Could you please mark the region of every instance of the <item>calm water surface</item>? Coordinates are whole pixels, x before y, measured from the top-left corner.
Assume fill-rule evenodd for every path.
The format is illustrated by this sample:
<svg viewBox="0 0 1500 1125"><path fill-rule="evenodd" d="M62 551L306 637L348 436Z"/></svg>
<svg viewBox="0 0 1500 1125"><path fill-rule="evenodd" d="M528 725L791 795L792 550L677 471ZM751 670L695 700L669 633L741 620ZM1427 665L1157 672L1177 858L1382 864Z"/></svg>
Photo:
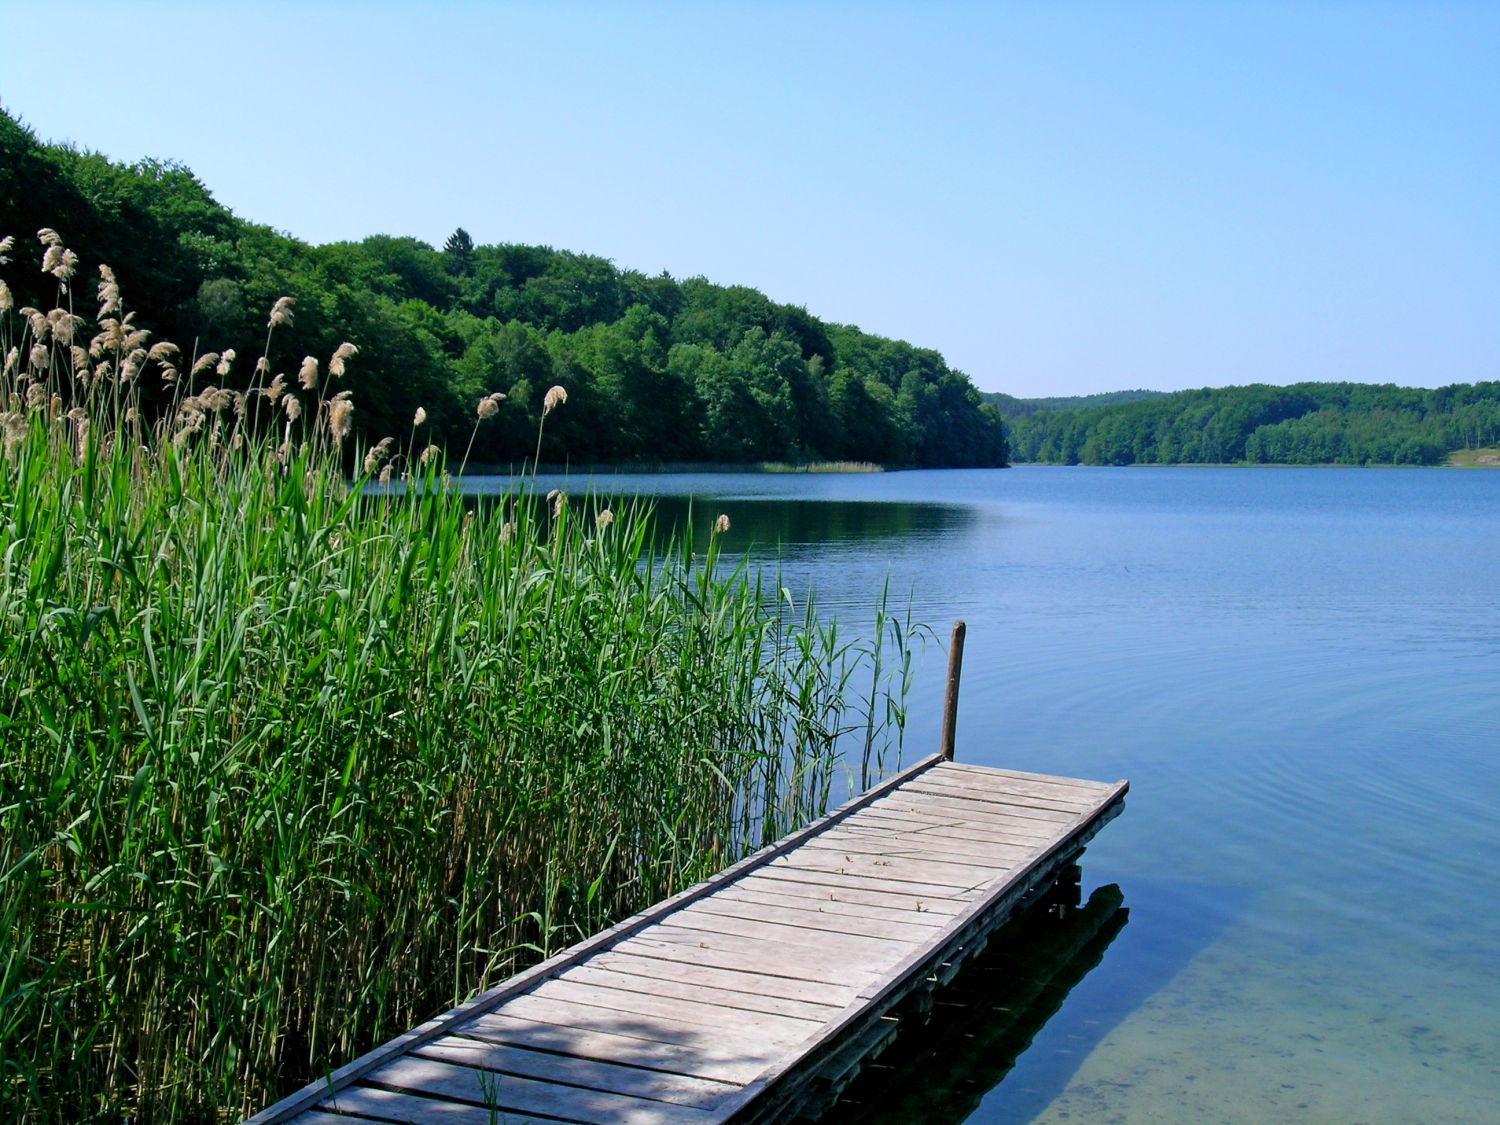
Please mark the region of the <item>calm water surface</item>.
<svg viewBox="0 0 1500 1125"><path fill-rule="evenodd" d="M701 519L728 512L736 540L780 560L784 583L799 594L812 587L826 610L859 627L884 581L942 634L956 616L969 622L958 744L960 760L1133 783L1126 811L1087 850L1082 893L1123 909L1041 1008L1050 1016L997 1045L973 1017L957 1037L974 1052L948 1090L921 1103L929 1121L1493 1122L1500 1104L1500 498L1500 473L1417 470L1020 469L835 476L599 477L595 489L693 497ZM906 748L909 760L935 748L944 654L932 644L923 657ZM913 1108L884 1101L859 1108L861 1120L912 1120ZM1008 1012L975 977L975 1011ZM988 980L1016 976L991 960Z"/></svg>

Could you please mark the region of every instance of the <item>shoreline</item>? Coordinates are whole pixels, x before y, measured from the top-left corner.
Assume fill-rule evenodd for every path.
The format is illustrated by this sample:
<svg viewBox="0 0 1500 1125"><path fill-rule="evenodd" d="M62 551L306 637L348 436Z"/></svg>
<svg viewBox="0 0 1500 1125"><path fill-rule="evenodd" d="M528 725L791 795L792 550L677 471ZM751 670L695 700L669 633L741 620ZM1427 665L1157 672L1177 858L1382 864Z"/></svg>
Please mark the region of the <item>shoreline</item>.
<svg viewBox="0 0 1500 1125"><path fill-rule="evenodd" d="M1451 454L1446 462L1435 464L1400 464L1380 463L1358 464L1331 462L1309 463L1261 462L1135 462L1124 465L1099 465L1082 463L1066 464L1051 462L1013 462L1010 467L1038 468L1123 469L1197 469L1210 468L1233 469L1359 469L1382 470L1405 469L1423 470L1470 469L1500 469L1500 455L1489 451L1476 451L1490 456L1471 460L1456 460L1457 454ZM1467 451L1471 456L1475 451Z"/></svg>
<svg viewBox="0 0 1500 1125"><path fill-rule="evenodd" d="M844 475L922 471L936 472L1018 468L1077 469L1326 469L1500 469L1500 449L1456 450L1442 463L1428 465L1377 463L1357 464L1334 462L1306 463L1268 462L1134 462L1123 465L1014 461L1004 466L920 468L913 466L891 466L870 462L775 462L547 463L534 470L528 465L475 463L470 465L463 476L515 477L528 475L565 476L583 473L594 475L681 475L704 474L745 475L780 475L813 474Z"/></svg>

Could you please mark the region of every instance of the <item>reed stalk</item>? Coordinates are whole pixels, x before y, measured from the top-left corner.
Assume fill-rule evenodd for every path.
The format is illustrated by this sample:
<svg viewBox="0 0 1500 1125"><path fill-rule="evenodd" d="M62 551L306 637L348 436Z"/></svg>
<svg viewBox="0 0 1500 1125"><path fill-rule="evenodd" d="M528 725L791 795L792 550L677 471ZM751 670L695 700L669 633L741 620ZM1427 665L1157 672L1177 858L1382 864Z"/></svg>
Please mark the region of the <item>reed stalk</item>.
<svg viewBox="0 0 1500 1125"><path fill-rule="evenodd" d="M704 876L826 808L844 734L899 736L901 679L883 675L872 654L912 637L883 618L872 642L855 643L724 552L730 531L658 545L646 504L614 503L609 520L544 509L526 490L478 505L448 487L441 456L413 457L415 439L389 463L353 447L348 400L319 385L313 365L300 392L265 386L260 363L242 391L210 385L202 358L178 375L174 349L152 347L123 314L112 275L110 292L80 353L34 317L0 310L0 353L16 355L0 382L0 1120L13 1121L217 1121L238 1117L534 961ZM403 488L369 486L399 461Z"/></svg>

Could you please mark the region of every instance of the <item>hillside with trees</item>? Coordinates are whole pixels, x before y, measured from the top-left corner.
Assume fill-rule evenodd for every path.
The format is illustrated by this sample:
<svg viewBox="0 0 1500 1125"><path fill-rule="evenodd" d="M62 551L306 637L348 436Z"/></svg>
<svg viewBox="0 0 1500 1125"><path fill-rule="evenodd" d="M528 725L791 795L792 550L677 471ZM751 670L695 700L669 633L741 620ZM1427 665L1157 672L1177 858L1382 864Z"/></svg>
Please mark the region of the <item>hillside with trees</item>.
<svg viewBox="0 0 1500 1125"><path fill-rule="evenodd" d="M1001 392L981 392L983 400L994 405L1006 419L1026 417L1039 412L1072 409L1083 409L1149 398L1162 397L1166 392L1138 389L1077 396L1017 397Z"/></svg>
<svg viewBox="0 0 1500 1125"><path fill-rule="evenodd" d="M304 355L327 356L344 339L360 348L348 379L357 393L356 426L371 440L408 433L416 409L425 409L434 442L452 446L469 441L478 399L499 391L507 397L474 438L473 462L516 463L532 455L542 391L556 383L567 388L569 409L549 421L541 459L552 462L734 462L840 460L923 467L1004 465L1007 457L1001 414L939 352L823 321L797 305L781 304L752 288L639 273L592 255L525 244L478 245L460 228L439 249L414 238L376 234L362 240L315 246L232 214L181 164L149 160L124 165L69 146L42 143L25 125L0 110L0 236L54 227L85 263L111 265L140 324L202 352L258 356L266 334L267 311L283 295L295 298L295 322L276 341L271 370L295 374ZM16 285L16 304L41 306L52 280L37 272L30 292ZM224 377L227 386L249 386L249 362Z"/></svg>
<svg viewBox="0 0 1500 1125"><path fill-rule="evenodd" d="M1016 461L1062 464L1115 465L1205 463L1393 465L1433 465L1443 463L1453 451L1479 449L1500 444L1500 381L1426 389L1351 383L1303 383L1283 387L1255 385L1193 390L1085 408L1033 411L1009 417L1011 453Z"/></svg>

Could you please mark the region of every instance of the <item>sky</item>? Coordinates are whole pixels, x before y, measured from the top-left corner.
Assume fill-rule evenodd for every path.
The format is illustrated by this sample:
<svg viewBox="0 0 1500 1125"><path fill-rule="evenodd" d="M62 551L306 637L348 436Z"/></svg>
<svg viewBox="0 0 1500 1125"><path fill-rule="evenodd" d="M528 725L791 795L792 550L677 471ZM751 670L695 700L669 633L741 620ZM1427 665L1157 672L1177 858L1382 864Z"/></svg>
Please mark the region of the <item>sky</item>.
<svg viewBox="0 0 1500 1125"><path fill-rule="evenodd" d="M388 232L440 244L460 225L479 242L534 242L608 257L622 267L752 286L822 317L939 350L982 389L1032 396L1333 379L1429 386L1500 378L1500 2L1110 3L644 3L150 2L7 4L0 103L41 135L129 161L148 156L182 161L236 214L319 244Z"/></svg>

